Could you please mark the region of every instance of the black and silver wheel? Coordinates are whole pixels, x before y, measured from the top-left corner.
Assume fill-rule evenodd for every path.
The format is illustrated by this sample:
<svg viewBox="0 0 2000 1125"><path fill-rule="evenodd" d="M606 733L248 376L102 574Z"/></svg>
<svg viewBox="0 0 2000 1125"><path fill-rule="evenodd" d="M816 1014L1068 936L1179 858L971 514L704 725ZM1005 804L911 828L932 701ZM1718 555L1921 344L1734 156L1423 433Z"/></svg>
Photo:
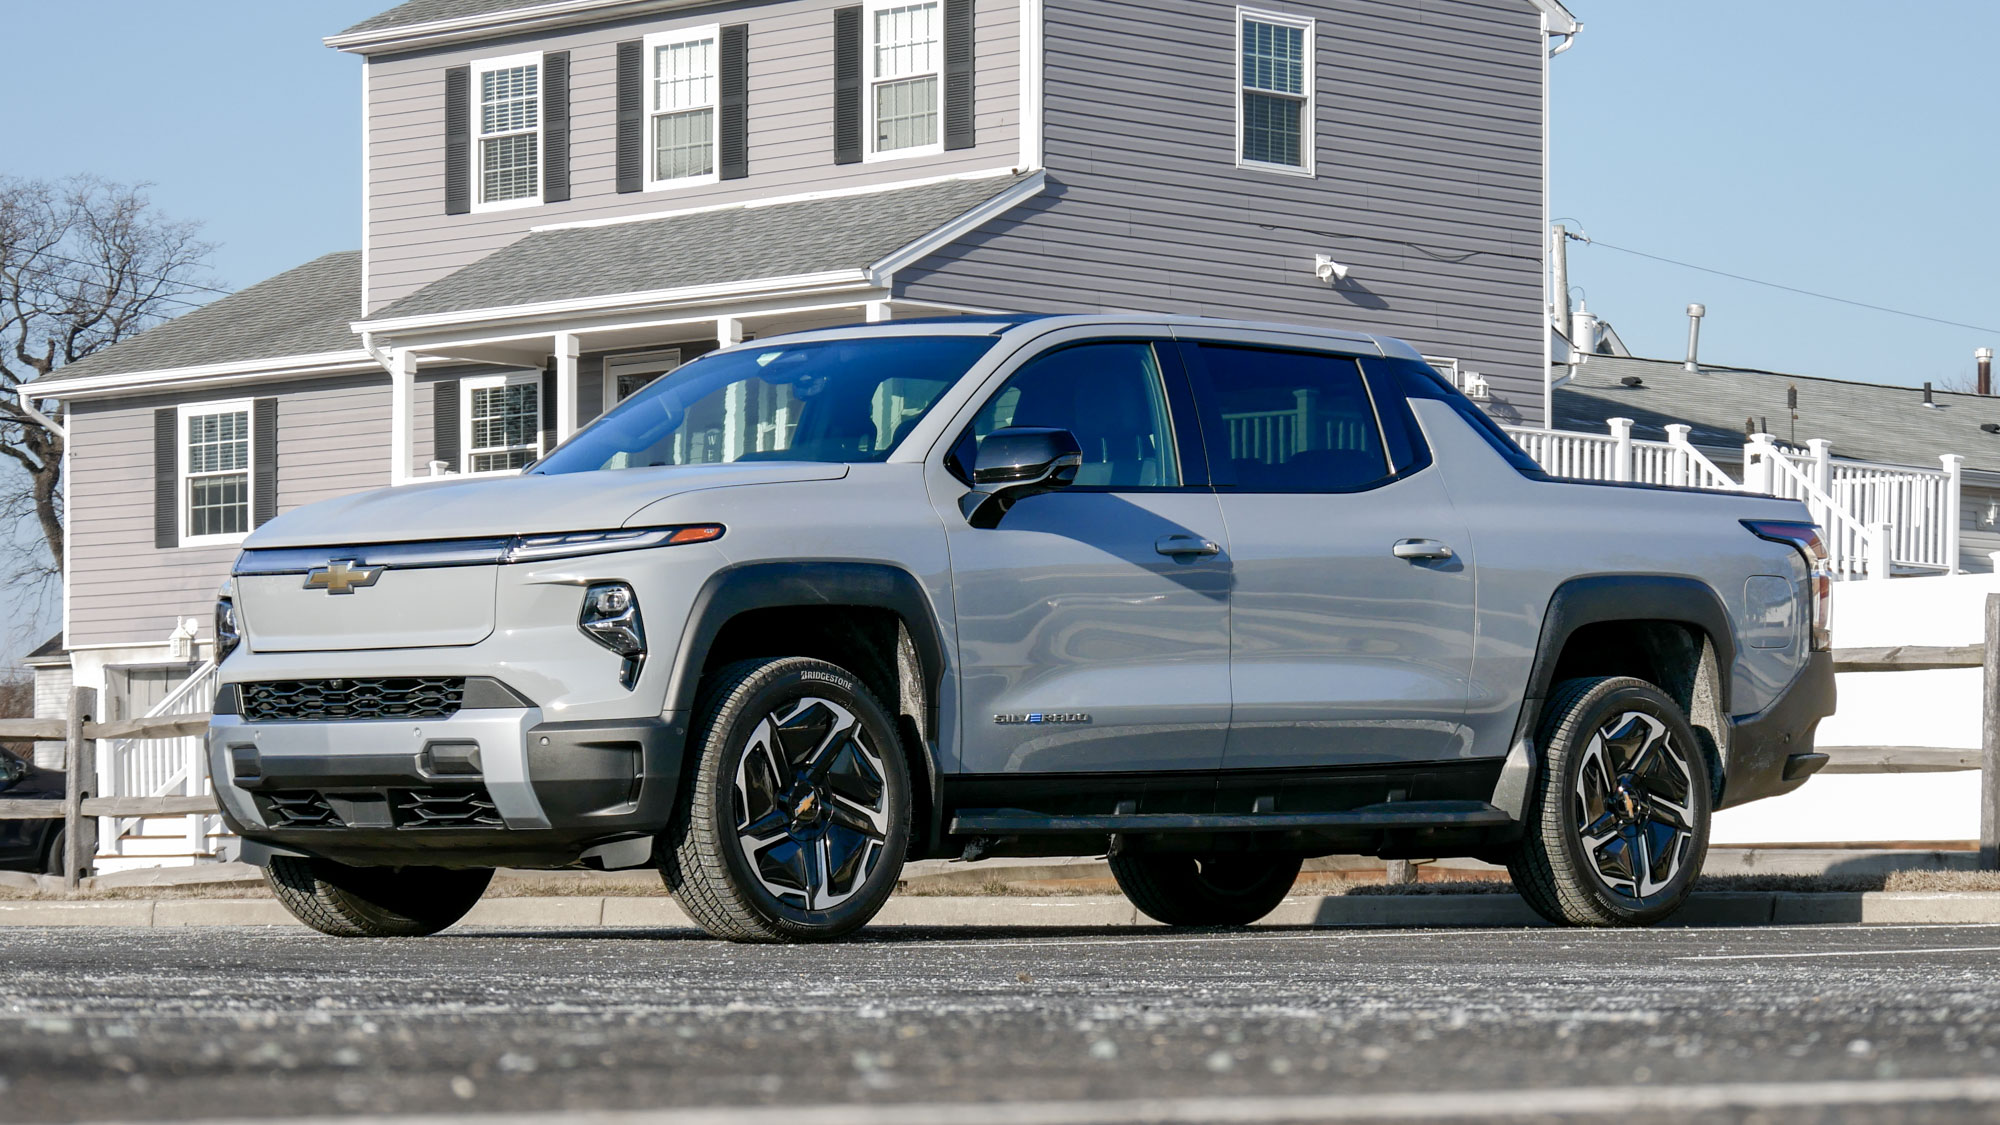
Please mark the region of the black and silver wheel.
<svg viewBox="0 0 2000 1125"><path fill-rule="evenodd" d="M713 935L737 941L811 941L840 937L867 923L893 891L907 850L911 801L907 772L890 717L856 678L836 665L803 657L740 662L722 670L705 690L703 713L689 747L698 755L672 827L662 873L691 919Z"/></svg>
<svg viewBox="0 0 2000 1125"><path fill-rule="evenodd" d="M1303 860L1299 855L1252 853L1195 856L1175 853L1114 854L1108 858L1111 871L1125 897L1144 914L1169 926L1245 926L1269 914L1287 895L1295 882Z"/></svg>
<svg viewBox="0 0 2000 1125"><path fill-rule="evenodd" d="M325 934L340 937L411 937L432 935L456 923L476 905L492 878L493 869L453 869L422 867L355 867L317 859L273 856L265 870L266 879L279 901L300 921Z"/></svg>
<svg viewBox="0 0 2000 1125"><path fill-rule="evenodd" d="M1707 847L1711 807L1711 776L1706 753L1678 705L1653 685L1629 677L1567 680L1553 693L1543 725L1541 771L1530 797L1524 836L1508 865L1518 890L1535 910L1558 924L1603 926L1652 924L1681 907L1699 874Z"/></svg>

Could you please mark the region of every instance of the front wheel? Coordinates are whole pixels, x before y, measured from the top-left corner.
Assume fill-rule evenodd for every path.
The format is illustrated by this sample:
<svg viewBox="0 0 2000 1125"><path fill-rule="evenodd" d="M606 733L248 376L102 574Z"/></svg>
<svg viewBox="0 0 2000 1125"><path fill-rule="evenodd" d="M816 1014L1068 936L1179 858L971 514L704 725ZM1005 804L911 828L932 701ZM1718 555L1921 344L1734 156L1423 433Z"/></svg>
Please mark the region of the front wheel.
<svg viewBox="0 0 2000 1125"><path fill-rule="evenodd" d="M432 935L459 921L476 905L492 878L493 869L452 869L421 867L354 867L323 860L274 855L265 869L266 879L279 901L300 921L325 934L340 937L411 937Z"/></svg>
<svg viewBox="0 0 2000 1125"><path fill-rule="evenodd" d="M1711 818L1711 776L1707 754L1678 705L1655 686L1627 676L1566 680L1553 692L1540 737L1543 761L1528 803L1523 839L1509 858L1508 867L1518 892L1540 915L1560 925L1633 926L1657 923L1677 911L1690 894L1705 857Z"/></svg>
<svg viewBox="0 0 2000 1125"><path fill-rule="evenodd" d="M1303 861L1298 855L1243 853L1199 856L1169 853L1112 854L1108 861L1112 874L1128 900L1147 916L1172 927L1246 926L1270 913L1292 889Z"/></svg>

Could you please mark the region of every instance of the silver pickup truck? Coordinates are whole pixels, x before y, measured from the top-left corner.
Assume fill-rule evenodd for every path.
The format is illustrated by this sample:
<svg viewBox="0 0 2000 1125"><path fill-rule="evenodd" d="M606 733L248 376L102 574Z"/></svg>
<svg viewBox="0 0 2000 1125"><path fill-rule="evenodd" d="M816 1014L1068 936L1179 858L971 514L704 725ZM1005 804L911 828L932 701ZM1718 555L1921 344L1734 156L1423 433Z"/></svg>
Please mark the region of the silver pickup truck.
<svg viewBox="0 0 2000 1125"><path fill-rule="evenodd" d="M1153 315L958 318L850 327L740 344L663 376L521 473L410 483L282 514L248 539L216 612L221 686L208 743L214 786L229 824L299 918L333 935L427 935L463 917L498 867L658 868L690 917L713 935L744 941L822 940L854 931L880 910L907 858L1101 854L1137 908L1173 926L1248 924L1282 901L1309 856L1475 856L1506 864L1528 903L1559 924L1646 925L1675 911L1701 868L1714 810L1793 790L1825 762L1812 737L1834 702L1822 548L1803 506L1779 499L1552 479L1404 343L1356 333Z"/></svg>

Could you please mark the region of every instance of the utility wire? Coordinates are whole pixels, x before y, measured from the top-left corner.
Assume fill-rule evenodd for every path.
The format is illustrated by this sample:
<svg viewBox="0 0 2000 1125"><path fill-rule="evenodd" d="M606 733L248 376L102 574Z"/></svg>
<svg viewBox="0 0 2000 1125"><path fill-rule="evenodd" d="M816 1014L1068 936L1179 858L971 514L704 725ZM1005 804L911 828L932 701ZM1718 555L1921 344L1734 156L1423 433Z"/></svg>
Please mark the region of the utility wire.
<svg viewBox="0 0 2000 1125"><path fill-rule="evenodd" d="M77 285L103 287L94 281L70 277L48 269L24 265L13 268L19 273L36 275ZM186 311L191 311L205 306L168 294L157 294L149 297L131 292L132 297L149 303L155 301L179 305ZM66 295L55 292L45 287L46 283L23 283L24 291L33 292L45 297L56 299L67 299Z"/></svg>
<svg viewBox="0 0 2000 1125"><path fill-rule="evenodd" d="M1744 282L1878 312L1922 320L1942 325L2000 334L1999 328L1956 321L1837 296L1703 266L1608 243L1571 232L1568 237L1574 240L1655 261Z"/></svg>
<svg viewBox="0 0 2000 1125"><path fill-rule="evenodd" d="M128 276L179 286L186 289L200 290L228 296L233 290L197 284L157 275L127 270ZM103 263L71 258L48 251L43 251L35 256L93 268L110 268Z"/></svg>

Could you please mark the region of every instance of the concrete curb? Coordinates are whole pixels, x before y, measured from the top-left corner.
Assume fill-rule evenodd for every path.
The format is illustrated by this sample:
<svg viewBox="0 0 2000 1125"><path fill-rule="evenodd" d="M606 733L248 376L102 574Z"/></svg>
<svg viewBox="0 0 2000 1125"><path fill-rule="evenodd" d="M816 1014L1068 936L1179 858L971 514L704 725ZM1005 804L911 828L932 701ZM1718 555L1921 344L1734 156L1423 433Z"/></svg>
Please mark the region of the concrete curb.
<svg viewBox="0 0 2000 1125"><path fill-rule="evenodd" d="M1697 893L1669 925L1705 927L1824 924L2000 924L2000 892L1931 893L1914 892L1790 893ZM1258 924L1265 926L1442 928L1546 926L1516 894L1401 894L1292 897ZM902 896L892 899L874 921L874 926L1031 929L1155 926L1119 896ZM0 901L0 927L55 926L153 927L299 925L275 900L260 898L87 901ZM483 900L460 925L464 927L500 929L682 929L692 925L676 903L666 896L501 897Z"/></svg>

